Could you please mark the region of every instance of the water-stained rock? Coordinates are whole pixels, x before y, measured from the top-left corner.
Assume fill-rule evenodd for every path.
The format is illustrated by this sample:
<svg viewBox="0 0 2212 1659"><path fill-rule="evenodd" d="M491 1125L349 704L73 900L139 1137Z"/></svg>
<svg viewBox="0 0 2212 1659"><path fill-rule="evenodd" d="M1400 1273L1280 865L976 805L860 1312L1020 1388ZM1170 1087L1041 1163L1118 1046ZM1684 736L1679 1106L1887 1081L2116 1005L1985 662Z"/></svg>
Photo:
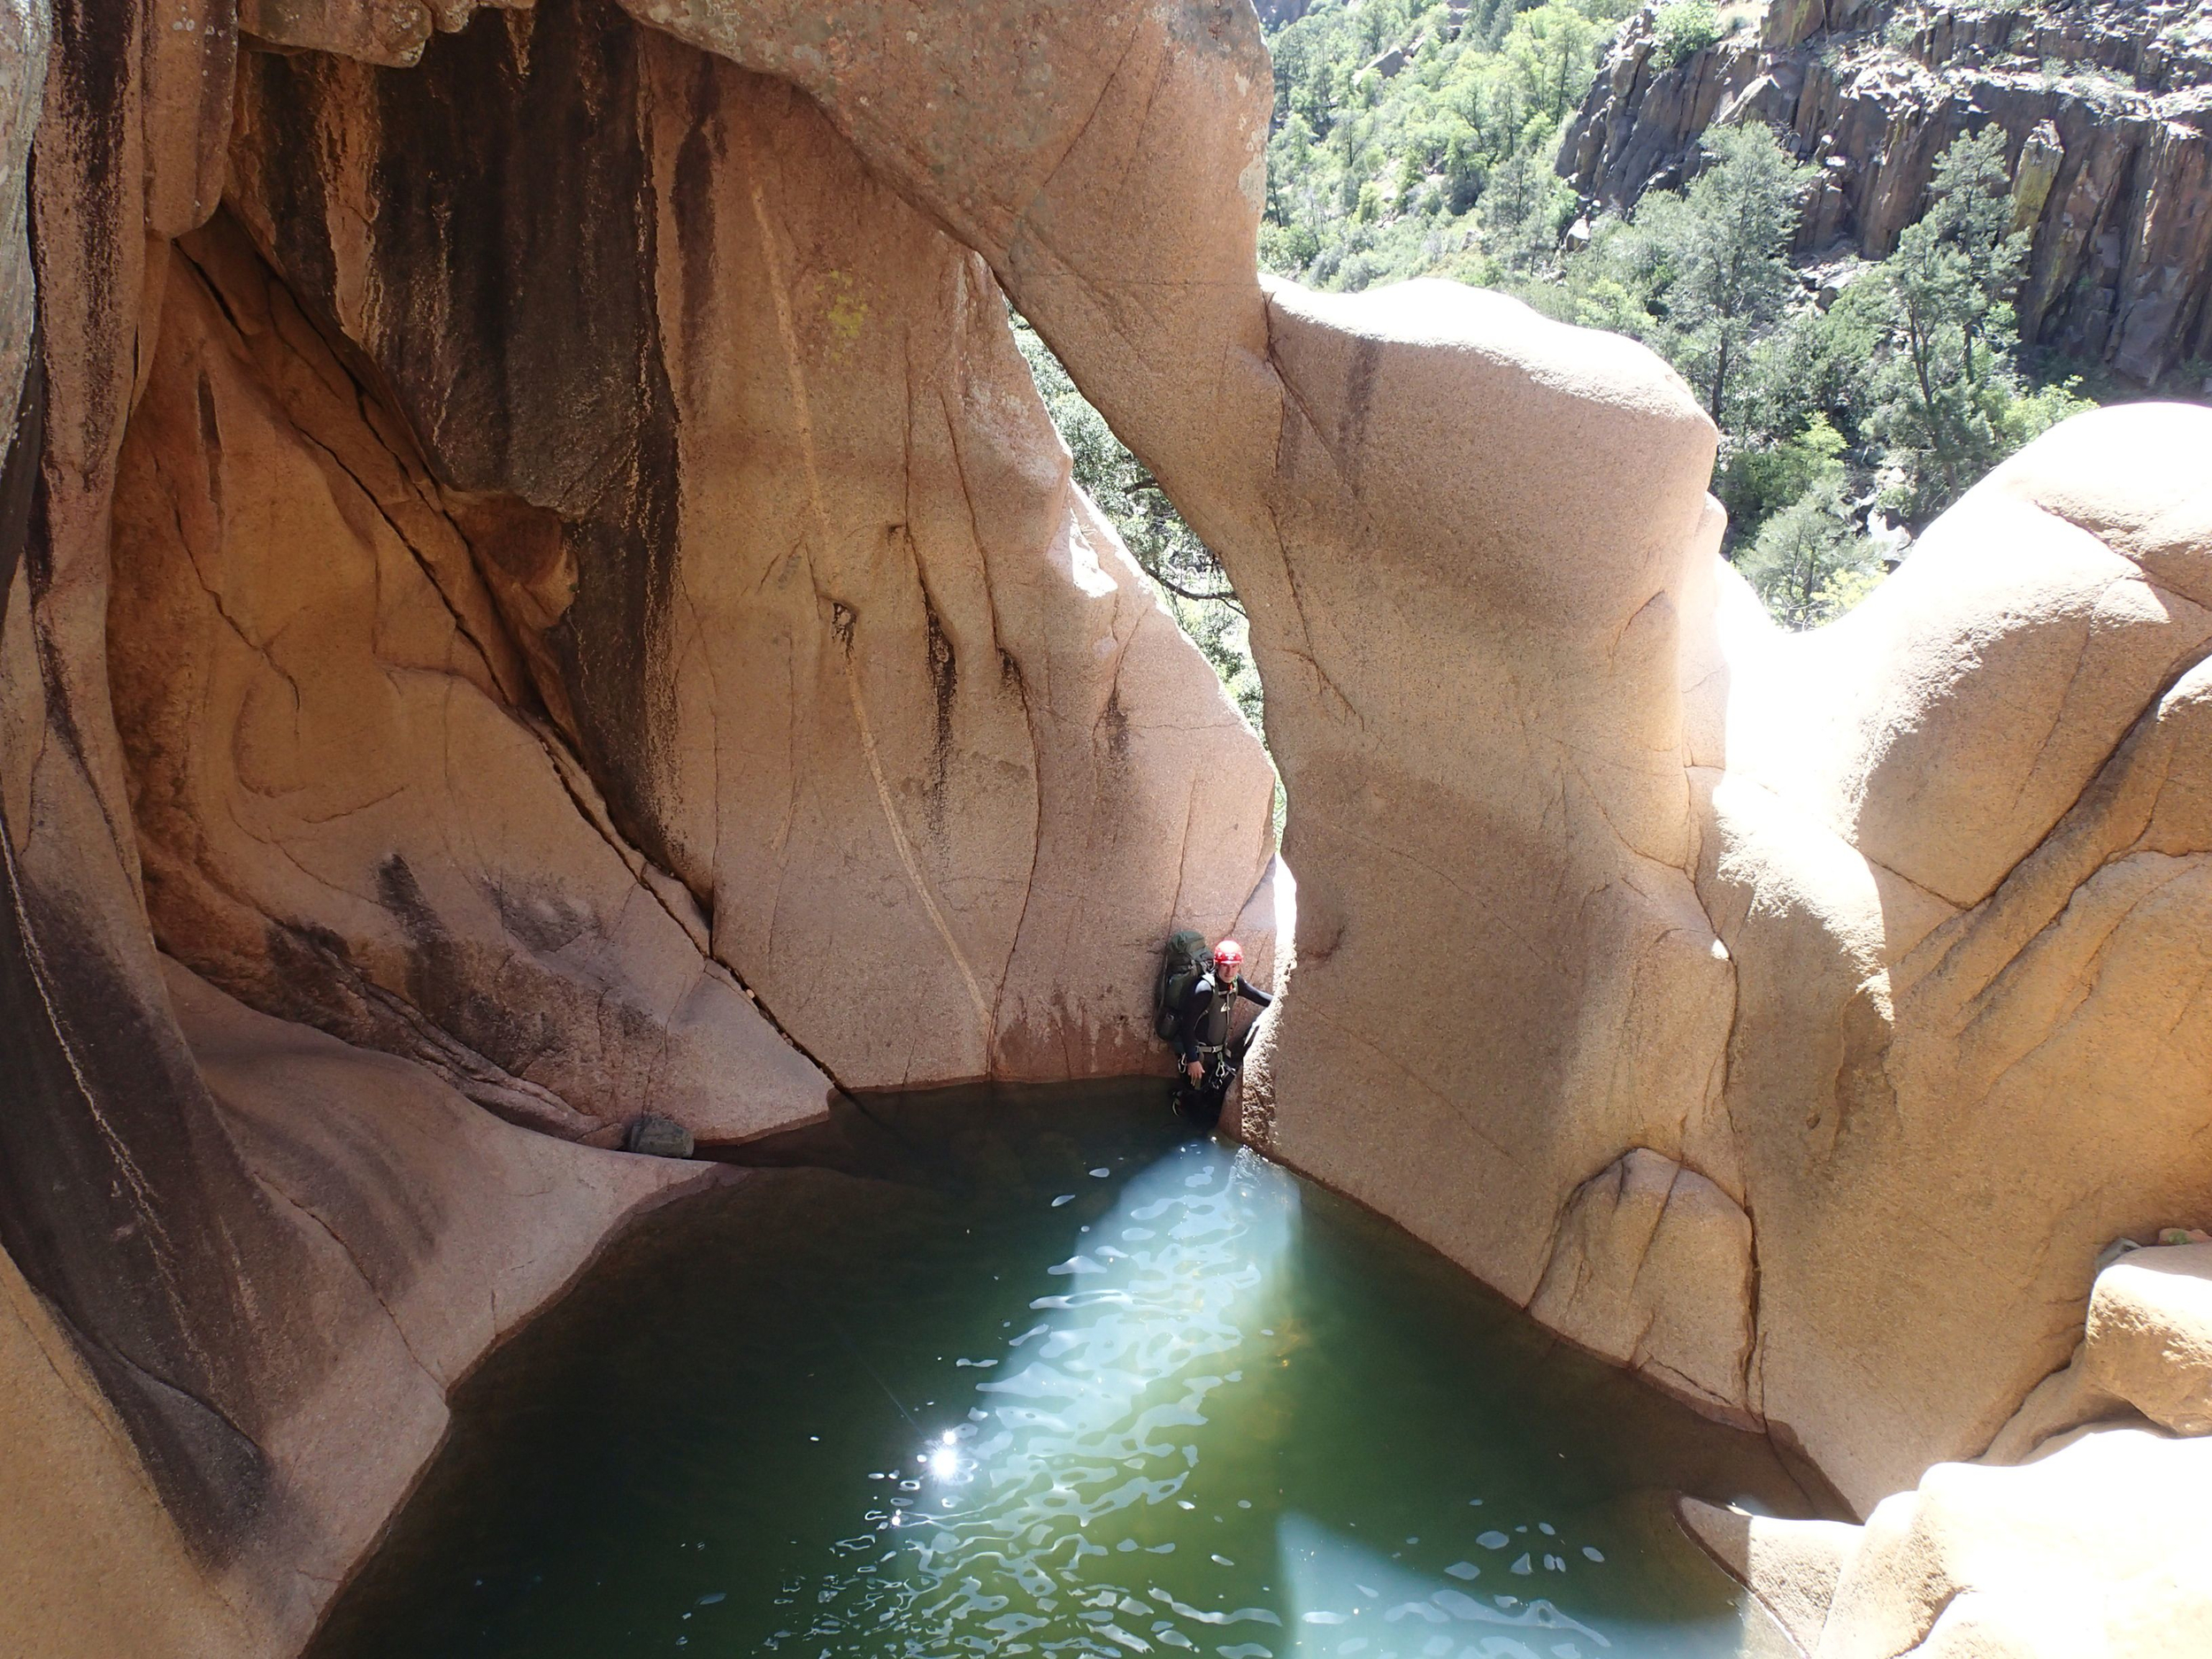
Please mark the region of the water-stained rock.
<svg viewBox="0 0 2212 1659"><path fill-rule="evenodd" d="M1834 629L1786 639L1717 559L1710 425L1655 356L1450 284L1326 297L1260 281L1254 259L1270 77L1251 11L1228 0L914 6L574 0L495 13L445 4L414 68L236 38L212 0L168 35L138 7L60 8L33 177L38 342L1 491L1 1018L21 1059L0 1125L0 1240L22 1280L0 1402L86 1471L81 1503L1 1506L48 1609L81 1592L96 1532L142 1548L185 1641L287 1651L429 1453L450 1379L687 1166L573 1145L648 1109L725 1136L799 1117L845 1084L1079 1075L1152 1064L1144 1001L1161 936L1287 913L1270 846L1265 757L1068 474L1004 324L1010 296L1224 559L1249 611L1300 885L1289 990L1264 1024L1248 1120L1275 1150L1394 1217L1577 1338L1795 1445L1875 1520L1848 1563L1808 1545L1791 1617L1845 1655L1957 1640L2030 1653L2042 1626L2083 1637L2131 1570L2108 1540L2037 1519L2123 1497L2135 1516L2175 1517L2200 1442L2107 1427L2026 1467L1955 1472L2075 1350L2099 1249L2116 1234L2203 1220L2212 1031L2201 998L2212 848L2203 413L2112 410L2047 434L1932 528L1902 572ZM2170 1551L2140 1629L2184 1647L2200 1582ZM256 19L350 41L380 0L264 4ZM2095 1386L2174 1419L2163 1341ZM2084 188L2063 121L2046 217ZM0 299L19 303L21 261L0 241Z"/></svg>
<svg viewBox="0 0 2212 1659"><path fill-rule="evenodd" d="M641 858L607 827L588 779L531 708L526 678L457 530L400 428L326 346L234 230L220 223L172 253L155 359L126 442L117 493L109 667L117 721L128 759L150 921L165 948L258 1007L426 1064L499 1114L573 1139L651 1109L726 1141L821 1113L829 1085L764 1018L727 971L703 956L680 916L691 900L645 883Z"/></svg>
<svg viewBox="0 0 2212 1659"><path fill-rule="evenodd" d="M704 906L712 953L847 1087L1082 1075L1150 1064L1145 1011L1128 989L1171 924L1227 928L1271 853L1271 775L1233 707L1079 493L1011 340L990 273L871 174L818 109L789 88L633 26L610 6L562 0L524 18L485 19L403 73L322 58L257 58L247 66L233 185L243 217L277 267L374 362L446 485L511 495L557 517L555 595L496 573L490 583L552 718L561 721L623 833ZM331 142L380 164L334 173L321 160Z"/></svg>

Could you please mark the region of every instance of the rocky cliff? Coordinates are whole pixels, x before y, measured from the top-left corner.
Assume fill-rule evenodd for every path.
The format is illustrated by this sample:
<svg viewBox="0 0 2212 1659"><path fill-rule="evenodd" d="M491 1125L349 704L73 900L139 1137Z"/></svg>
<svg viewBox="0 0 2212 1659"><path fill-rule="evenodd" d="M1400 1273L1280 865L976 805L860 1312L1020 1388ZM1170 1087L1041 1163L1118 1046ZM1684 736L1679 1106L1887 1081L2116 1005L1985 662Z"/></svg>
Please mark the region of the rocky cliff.
<svg viewBox="0 0 2212 1659"><path fill-rule="evenodd" d="M872 174L807 96L588 0L551 0L527 12L373 6L4 8L17 50L0 55L9 447L0 657L5 865L0 1233L10 1264L9 1440L56 1448L5 1477L0 1648L48 1654L289 1652L438 1442L445 1390L636 1212L711 1172L604 1149L647 1111L726 1141L819 1116L833 1087L1129 1072L1156 1064L1146 1000L1159 937L1173 924L1227 933L1271 869L1272 776L1260 744L1070 476L984 264ZM129 1559L57 1539L129 1537Z"/></svg>
<svg viewBox="0 0 2212 1659"><path fill-rule="evenodd" d="M696 1182L703 1168L606 1148L641 1110L730 1139L806 1118L835 1085L1090 1074L1140 1066L1150 951L1171 921L1219 930L1271 903L1266 757L1078 492L1008 331L1010 298L1222 557L1249 611L1301 887L1294 964L1256 1064L1247 1133L1402 1223L1572 1339L1809 1458L1874 1525L1733 1563L1842 1659L1958 1637L2028 1655L2042 1627L2186 1651L2211 1593L2195 1560L2121 1594L2096 1517L2177 1513L2194 1487L2198 1340L2156 1296L2091 1297L2099 1252L2117 1234L2212 1219L2212 1012L2202 995L2212 865L2203 661L2212 646L2212 413L2163 404L2105 411L2047 434L1932 528L1909 569L1834 629L1783 638L1717 559L1711 425L1651 353L1451 283L1325 296L1261 280L1254 265L1271 76L1244 0L1071 0L1023 7L576 0L507 10L348 0L54 8L5 0L0 81L0 296L15 417L0 494L0 1024L10 1047L0 1130L0 1425L26 1455L0 1464L0 1647L48 1655L290 1653L436 1445L447 1387L635 1212ZM1982 1470L1968 1511L1943 1459L2026 1456L2068 1435L2067 1461Z"/></svg>
<svg viewBox="0 0 2212 1659"><path fill-rule="evenodd" d="M2152 388L2182 370L2181 390L2193 395L2212 360L2212 19L2200 5L2094 3L1939 5L1919 0L1771 0L1756 24L1673 61L1659 39L1650 7L1624 25L1562 146L1558 170L1598 205L1620 211L1654 185L1678 185L1697 167L1697 139L1712 124L1761 119L1786 134L1796 155L1820 170L1799 230L1798 250L1813 255L1847 246L1878 259L1923 211L1935 160L1955 136L1996 126L2005 133L2021 227L2033 233L2028 276L2016 303L2023 338L2093 361Z"/></svg>

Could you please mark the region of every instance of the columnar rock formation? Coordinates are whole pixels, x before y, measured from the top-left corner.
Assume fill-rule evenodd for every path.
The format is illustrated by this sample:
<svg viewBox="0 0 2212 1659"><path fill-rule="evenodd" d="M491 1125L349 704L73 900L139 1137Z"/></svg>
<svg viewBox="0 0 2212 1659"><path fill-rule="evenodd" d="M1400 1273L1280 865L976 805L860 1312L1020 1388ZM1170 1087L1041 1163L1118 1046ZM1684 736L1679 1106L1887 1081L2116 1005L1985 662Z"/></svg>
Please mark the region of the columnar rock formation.
<svg viewBox="0 0 2212 1659"><path fill-rule="evenodd" d="M2029 276L2016 301L2023 338L2098 360L2145 384L2212 359L2212 26L2200 6L2102 0L2088 4L1932 4L1924 0L1771 0L1757 26L1674 60L1659 39L1648 8L1624 26L1562 148L1558 170L1601 207L1623 211L1649 187L1678 185L1699 165L1698 141L1709 126L1758 119L1776 127L1819 173L1801 219L1798 250L1824 256L1851 249L1879 259L1922 212L1935 160L1955 137L1994 125L2005 134L2021 227L2032 232Z"/></svg>
<svg viewBox="0 0 2212 1659"><path fill-rule="evenodd" d="M1068 476L1004 324L1010 297L1225 559L1250 611L1302 895L1293 979L1256 1063L1248 1133L1421 1234L1571 1338L1799 1450L1866 1510L1945 1460L2033 1446L2080 1334L2097 1252L2117 1233L2212 1218L2212 1018L2200 995L2211 844L2198 684L2212 626L2211 415L2150 405L2064 426L1981 486L1860 612L1809 639L1778 636L1716 556L1712 429L1681 382L1646 350L1446 283L1333 297L1262 283L1253 262L1271 77L1247 0L1057 0L1045 6L542 0L534 8L195 1L181 11L59 9L35 146L37 328L6 474L0 1018L22 1060L0 1128L0 1409L50 1463L9 1466L0 1546L35 1588L0 1605L0 1644L63 1654L288 1652L435 1443L444 1387L634 1212L695 1172L599 1148L641 1110L730 1139L806 1118L832 1087L1137 1068L1152 947L1172 919L1221 930L1268 867L1266 759ZM2061 1416L2101 1422L2195 1397L2085 1359ZM1939 1601L1907 1597L1894 1618L1837 1624L1837 1654L1894 1654L1929 1631ZM2141 1427L2092 1430L2087 1481L2170 1450ZM1827 1609L1841 1550L1790 1545L1793 1607ZM0 315L22 315L31 266L0 241ZM144 1572L109 1584L93 1537L127 1537ZM2045 1475L1987 1470L2020 1506L2056 1501ZM0 97L0 165L27 135Z"/></svg>

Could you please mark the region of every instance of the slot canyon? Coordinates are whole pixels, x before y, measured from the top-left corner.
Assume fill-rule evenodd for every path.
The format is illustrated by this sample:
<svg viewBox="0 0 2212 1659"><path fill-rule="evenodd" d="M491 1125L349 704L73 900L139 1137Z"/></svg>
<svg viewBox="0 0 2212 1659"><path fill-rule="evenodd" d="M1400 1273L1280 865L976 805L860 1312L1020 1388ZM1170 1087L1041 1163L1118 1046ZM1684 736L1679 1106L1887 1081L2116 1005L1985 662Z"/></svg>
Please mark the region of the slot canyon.
<svg viewBox="0 0 2212 1659"><path fill-rule="evenodd" d="M1273 78L1248 0L0 0L0 1653L37 1659L290 1659L432 1464L461 1382L642 1216L752 1179L729 1163L622 1151L642 1114L736 1149L883 1091L1165 1076L1148 999L1168 932L1234 933L1272 988L1232 1125L1249 1148L1388 1220L1574 1346L1766 1442L1857 1519L1778 1519L1685 1497L1678 1516L1794 1651L1824 1659L2212 1653L2212 1243L2110 1244L2212 1227L2212 408L2147 401L2076 416L1991 472L1857 610L1809 634L1778 630L1721 553L1714 425L1648 349L1446 280L1325 294L1260 275L1256 253ZM1009 306L1032 325L1233 579L1265 688L1264 746L1081 488L1016 342Z"/></svg>

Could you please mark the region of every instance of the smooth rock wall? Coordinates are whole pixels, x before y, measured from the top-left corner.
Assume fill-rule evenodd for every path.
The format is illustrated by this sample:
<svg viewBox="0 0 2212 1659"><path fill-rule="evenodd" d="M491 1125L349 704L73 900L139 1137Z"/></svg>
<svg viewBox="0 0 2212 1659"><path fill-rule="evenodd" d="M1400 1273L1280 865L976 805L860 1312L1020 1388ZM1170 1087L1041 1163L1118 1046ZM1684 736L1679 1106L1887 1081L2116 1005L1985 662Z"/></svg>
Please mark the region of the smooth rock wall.
<svg viewBox="0 0 2212 1659"><path fill-rule="evenodd" d="M2073 1363L2042 1385L1978 1464L1937 1464L1912 1489L1885 1499L1863 1526L1766 1518L1686 1498L1678 1506L1686 1526L1814 1659L1891 1659L1893 1655L2001 1655L2005 1659L2150 1659L2212 1648L2212 1594L2195 1517L2212 1451L2203 1412L2212 1398L2212 1244L2140 1248L2100 1273Z"/></svg>
<svg viewBox="0 0 2212 1659"><path fill-rule="evenodd" d="M537 549L468 531L550 716L573 743L623 833L697 902L711 951L841 1083L852 1088L1143 1071L1157 1063L1139 986L1171 924L1226 930L1271 856L1271 774L1230 702L1080 493L1009 333L989 273L877 180L803 96L632 24L599 0L547 0L530 13L482 18L407 72L257 53L243 68L232 190L242 218L289 284L368 355L449 488L504 493L559 517ZM333 170L326 154L378 159Z"/></svg>
<svg viewBox="0 0 2212 1659"><path fill-rule="evenodd" d="M293 1653L439 1441L447 1390L633 1216L709 1172L592 1148L645 1108L733 1140L818 1113L837 1069L848 1085L1123 1071L1155 1063L1146 1002L1160 935L1272 912L1271 775L1254 735L1078 492L982 266L867 176L804 99L586 4L477 19L442 7L419 73L239 51L236 18L210 4L58 9L35 144L36 327L0 492L0 809L8 902L0 909L0 1229L12 1311L0 1337L0 1416L40 1448L0 1471L0 1532L12 1568L0 1646L49 1655ZM16 202L46 13L10 11L23 50L0 67L0 206ZM0 240L0 302L25 315L34 274L14 237ZM365 19L338 4L286 12L354 42ZM792 1005L782 1031L751 972Z"/></svg>
<svg viewBox="0 0 2212 1659"><path fill-rule="evenodd" d="M0 1408L82 1447L83 1492L0 1491L53 1607L99 1527L127 1526L174 1589L180 1644L233 1619L239 1653L290 1650L435 1442L445 1386L682 1170L573 1144L654 1103L726 1135L805 1114L829 1084L1076 1075L1150 1060L1142 1001L1162 933L1284 911L1257 746L1078 495L996 310L1004 289L1225 560L1250 611L1301 890L1291 985L1256 1056L1248 1133L1444 1248L1572 1338L1801 1449L1863 1510L2034 1424L2195 1396L2133 1375L2063 1386L2101 1248L2116 1233L2212 1219L2201 661L2212 631L2207 415L2161 406L2105 411L2049 434L1929 533L1906 572L1834 630L1784 640L1717 558L1709 425L1649 352L1444 283L1332 297L1261 282L1253 264L1270 73L1241 0L1068 0L1021 9L656 0L427 14L416 43L238 58L230 13L208 0L180 17L61 8L35 154L39 349L7 471L0 724L0 1019L18 1056L0 1125L0 1241L34 1301L0 1350ZM1914 1625L2078 1490L2054 1475L1882 1528ZM1812 1546L1788 1551L1799 1614L1910 1634L1894 1598ZM2075 1623L2122 1571L2101 1546L2046 1529L2047 1582ZM2163 1439L2126 1429L2129 1466L2101 1492L2185 1475ZM311 44L363 41L371 7L323 0ZM2180 1558L2148 1634L2186 1631ZM2026 1654L2019 1624L1950 1633Z"/></svg>
<svg viewBox="0 0 2212 1659"><path fill-rule="evenodd" d="M426 1064L498 1114L572 1140L647 1110L680 1121L703 1138L734 1141L824 1111L829 1086L695 942L689 895L649 886L642 859L613 833L583 772L530 709L527 682L459 534L397 425L348 374L226 217L169 251L155 359L124 446L117 492L109 666L156 935L171 952L264 1009Z"/></svg>
<svg viewBox="0 0 2212 1659"><path fill-rule="evenodd" d="M2212 618L2197 603L2212 555L2212 495L2193 460L2212 440L2212 411L2142 404L2070 421L2002 466L1932 528L1900 573L1841 623L1808 636L1782 636L1743 603L1728 634L1724 770L1700 771L1711 817L1699 887L1736 962L1740 996L1725 1088L1759 1239L1760 1410L1793 1431L1859 1504L1909 1486L1930 1461L1978 1454L2029 1388L2071 1349L2097 1252L2114 1237L2201 1217L2212 1187L2212 1019L2200 1002L2212 834L2198 807L2211 757L2200 685Z"/></svg>
<svg viewBox="0 0 2212 1659"><path fill-rule="evenodd" d="M2104 759L2194 660L2203 638L2188 571L2208 551L2199 413L2162 406L2092 417L2048 437L1931 535L1927 560L1843 631L1782 642L1712 555L1721 526L1702 496L1713 435L1676 379L1640 349L1548 326L1508 301L1426 283L1354 297L1309 296L1248 280L1259 203L1245 186L1266 114L1264 66L1249 17L1224 4L1052 12L1014 32L969 9L938 8L909 39L879 34L864 8L797 15L696 2L644 12L705 44L803 84L871 161L983 253L1079 381L1223 555L1248 605L1292 811L1285 858L1300 874L1298 966L1254 1069L1266 1144L1403 1223L1510 1294L1619 1282L1640 1227L1563 1225L1593 1179L1640 1149L1668 1158L1715 1189L1683 1268L1636 1279L1632 1317L1560 1290L1552 1317L1604 1352L1636 1356L1638 1320L1671 1335L1652 1373L1718 1412L1758 1417L1867 1507L1939 1460L1978 1453L2039 1377L2063 1362L2097 1248L2117 1229L2196 1215L2212 1187L2190 909L2200 838L2177 827L2161 851L2186 878L2155 899L2127 833L2084 864L2070 826L2097 817ZM959 64L967 96L940 99Z"/></svg>

